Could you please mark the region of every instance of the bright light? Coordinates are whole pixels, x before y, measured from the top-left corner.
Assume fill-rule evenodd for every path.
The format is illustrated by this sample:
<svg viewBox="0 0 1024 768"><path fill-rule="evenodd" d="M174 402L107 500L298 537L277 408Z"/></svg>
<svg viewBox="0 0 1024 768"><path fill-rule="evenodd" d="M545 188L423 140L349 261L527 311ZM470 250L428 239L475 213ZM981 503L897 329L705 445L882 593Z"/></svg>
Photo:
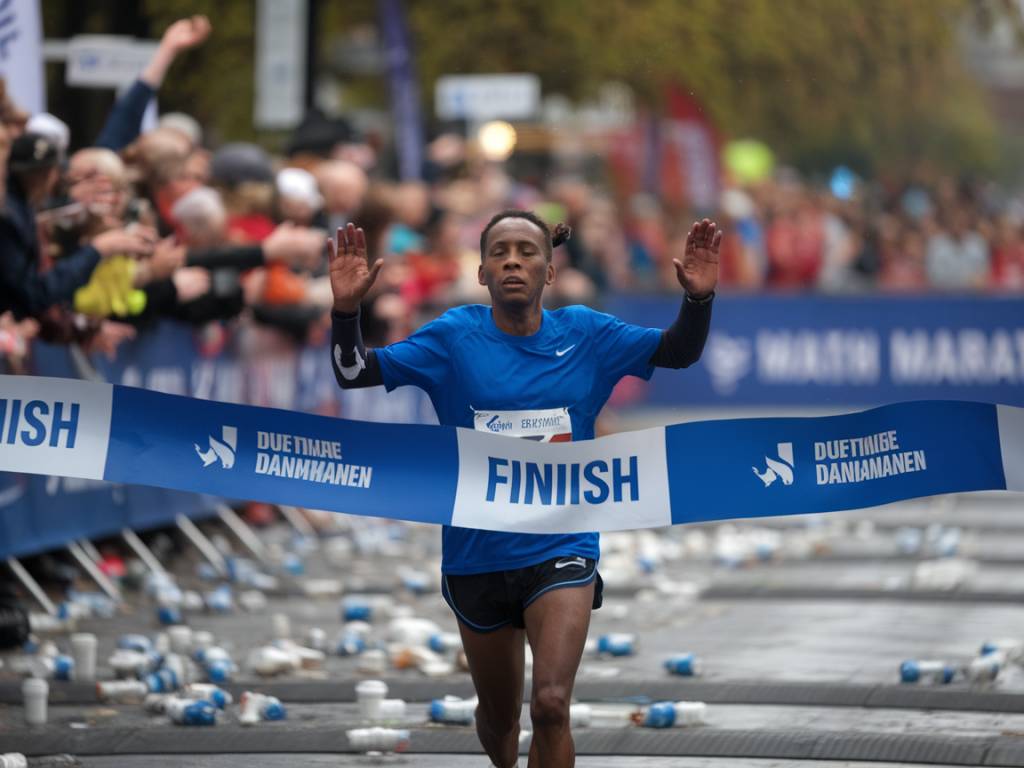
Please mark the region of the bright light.
<svg viewBox="0 0 1024 768"><path fill-rule="evenodd" d="M515 147L517 139L516 131L512 125L504 121L490 121L481 126L477 137L483 154L488 160L498 162L506 160L511 154Z"/></svg>

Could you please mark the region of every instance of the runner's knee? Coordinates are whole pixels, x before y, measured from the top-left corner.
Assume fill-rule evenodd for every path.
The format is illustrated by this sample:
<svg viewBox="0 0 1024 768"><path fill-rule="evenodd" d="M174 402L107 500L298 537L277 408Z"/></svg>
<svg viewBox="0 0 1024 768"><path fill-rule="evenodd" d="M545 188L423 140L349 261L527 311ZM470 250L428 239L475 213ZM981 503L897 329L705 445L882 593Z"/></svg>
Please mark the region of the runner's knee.
<svg viewBox="0 0 1024 768"><path fill-rule="evenodd" d="M508 701L493 702L490 706L482 698L478 703L476 714L476 721L479 727L496 736L501 737L518 727L519 723L520 712L510 706Z"/></svg>
<svg viewBox="0 0 1024 768"><path fill-rule="evenodd" d="M568 688L561 685L543 685L534 690L531 701L531 719L535 728L550 727L548 728L564 727L568 725L570 705Z"/></svg>

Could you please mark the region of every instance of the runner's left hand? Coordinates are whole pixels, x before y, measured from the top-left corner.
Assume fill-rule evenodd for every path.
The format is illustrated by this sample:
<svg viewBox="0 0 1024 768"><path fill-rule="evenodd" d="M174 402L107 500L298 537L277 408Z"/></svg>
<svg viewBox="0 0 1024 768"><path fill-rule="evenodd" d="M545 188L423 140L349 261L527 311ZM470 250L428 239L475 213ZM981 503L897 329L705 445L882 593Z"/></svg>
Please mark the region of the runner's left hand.
<svg viewBox="0 0 1024 768"><path fill-rule="evenodd" d="M722 233L714 222L706 218L699 222L695 222L687 236L683 261L672 259L676 269L677 279L688 295L695 299L703 299L716 289L719 267L719 254L722 237Z"/></svg>

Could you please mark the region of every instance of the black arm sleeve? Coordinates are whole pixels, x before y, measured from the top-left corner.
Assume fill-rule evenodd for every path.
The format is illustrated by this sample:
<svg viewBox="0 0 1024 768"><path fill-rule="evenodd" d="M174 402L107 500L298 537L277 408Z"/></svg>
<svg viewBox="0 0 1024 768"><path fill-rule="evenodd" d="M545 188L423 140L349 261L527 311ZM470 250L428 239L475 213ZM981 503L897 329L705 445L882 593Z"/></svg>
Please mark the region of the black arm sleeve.
<svg viewBox="0 0 1024 768"><path fill-rule="evenodd" d="M188 251L186 258L186 266L213 269L224 268L228 267L243 270L259 267L265 264L264 254L261 246L257 244L222 248L214 248Z"/></svg>
<svg viewBox="0 0 1024 768"><path fill-rule="evenodd" d="M651 364L660 367L677 369L687 367L698 361L701 355L709 332L713 294L704 300L696 301L685 295L677 318L663 333L658 347L650 360Z"/></svg>
<svg viewBox="0 0 1024 768"><path fill-rule="evenodd" d="M353 389L380 385L384 383L378 359L374 351L365 349L360 326L360 312L350 315L332 312L332 331L331 348L332 368L341 389Z"/></svg>

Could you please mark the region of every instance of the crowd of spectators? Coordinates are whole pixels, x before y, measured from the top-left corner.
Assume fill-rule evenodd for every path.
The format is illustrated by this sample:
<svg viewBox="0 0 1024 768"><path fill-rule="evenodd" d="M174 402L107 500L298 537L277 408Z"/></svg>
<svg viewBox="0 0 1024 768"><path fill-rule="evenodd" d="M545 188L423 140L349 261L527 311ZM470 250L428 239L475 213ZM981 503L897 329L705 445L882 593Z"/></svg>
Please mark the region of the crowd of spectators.
<svg viewBox="0 0 1024 768"><path fill-rule="evenodd" d="M452 304L487 299L477 280L479 232L492 213L507 207L533 208L553 223L563 219L575 229L571 241L556 253L559 277L548 298L551 303L595 302L609 292L677 290L672 266L694 214L716 215L724 230L720 290L728 291L908 292L930 290L1021 292L1024 287L1024 209L999 199L986 187L940 180L889 185L860 185L840 197L785 170L758 184L726 185L717 211L669 212L655 196L640 194L621 200L609 186L561 171L534 185L514 179L504 164L485 161L461 135L446 133L429 143L422 181L394 182L379 167L377 148L353 132L348 123L312 112L293 134L283 155L275 158L253 143L206 147L201 126L185 113L165 114L156 126L143 131L143 113L178 53L205 42L211 28L205 17L195 17L172 24L140 79L118 99L99 137L74 153L66 124L50 114L26 115L0 90L0 183L4 202L0 223L0 349L10 370L20 370L34 337L113 355L118 344L166 317L204 328L241 318L299 342L325 337L331 303L324 248L327 234L352 219L366 230L372 258L383 257L386 265L363 312L367 342L381 344L401 337L425 318Z"/></svg>

